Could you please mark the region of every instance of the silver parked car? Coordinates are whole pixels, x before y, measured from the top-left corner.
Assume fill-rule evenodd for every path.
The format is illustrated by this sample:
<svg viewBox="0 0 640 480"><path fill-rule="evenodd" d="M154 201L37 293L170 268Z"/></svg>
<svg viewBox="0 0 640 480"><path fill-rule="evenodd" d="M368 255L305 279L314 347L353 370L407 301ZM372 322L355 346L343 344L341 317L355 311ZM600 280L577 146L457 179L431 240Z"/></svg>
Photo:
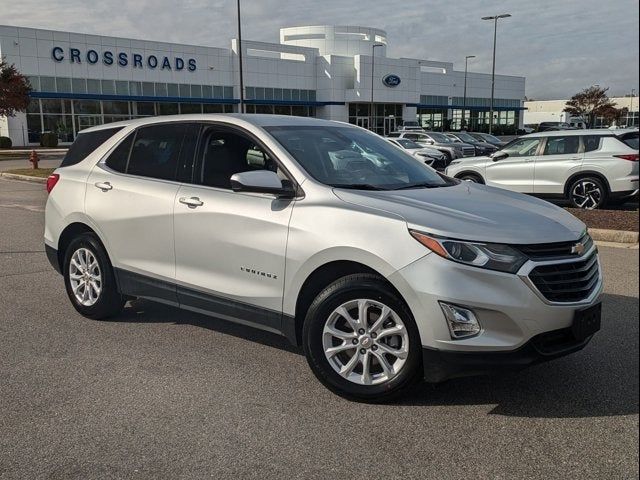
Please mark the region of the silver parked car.
<svg viewBox="0 0 640 480"><path fill-rule="evenodd" d="M445 169L448 163L446 155L435 148L424 147L406 138L387 138L388 141L397 146L405 150L427 165L440 170Z"/></svg>
<svg viewBox="0 0 640 480"><path fill-rule="evenodd" d="M638 130L572 130L541 132L520 137L490 156L454 161L446 170L447 176L543 197L568 199L575 208L595 209L610 204L622 203L638 195L639 170L638 155Z"/></svg>
<svg viewBox="0 0 640 480"><path fill-rule="evenodd" d="M463 182L441 175L377 135L352 125L309 118L263 115L188 115L130 120L82 130L60 166L47 180L48 199L45 216L44 248L53 267L62 274L69 299L79 313L94 320L117 316L130 298L142 298L262 329L301 346L316 377L331 390L350 399L378 402L392 398L421 377L433 382L486 371L516 369L583 349L600 327L600 298L603 283L597 249L585 231L585 225L564 210L543 201L501 189Z"/></svg>
<svg viewBox="0 0 640 480"><path fill-rule="evenodd" d="M475 147L471 145L460 142L456 142L441 132L401 132L397 134L388 135L402 138L406 138L426 147L434 147L447 155L449 162L454 159L458 158L475 156Z"/></svg>

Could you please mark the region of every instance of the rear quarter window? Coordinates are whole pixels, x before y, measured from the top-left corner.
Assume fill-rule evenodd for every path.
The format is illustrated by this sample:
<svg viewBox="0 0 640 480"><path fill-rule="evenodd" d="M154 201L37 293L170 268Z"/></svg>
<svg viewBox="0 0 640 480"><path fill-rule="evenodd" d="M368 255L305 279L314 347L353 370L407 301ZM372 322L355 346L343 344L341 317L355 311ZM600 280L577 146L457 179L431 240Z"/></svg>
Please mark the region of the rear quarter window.
<svg viewBox="0 0 640 480"><path fill-rule="evenodd" d="M639 133L637 132L632 132L623 135L619 137L618 138L628 146L634 149L638 150L639 148Z"/></svg>
<svg viewBox="0 0 640 480"><path fill-rule="evenodd" d="M82 161L101 145L124 127L111 128L103 129L91 132L79 133L76 139L67 152L59 167L64 167L74 165Z"/></svg>

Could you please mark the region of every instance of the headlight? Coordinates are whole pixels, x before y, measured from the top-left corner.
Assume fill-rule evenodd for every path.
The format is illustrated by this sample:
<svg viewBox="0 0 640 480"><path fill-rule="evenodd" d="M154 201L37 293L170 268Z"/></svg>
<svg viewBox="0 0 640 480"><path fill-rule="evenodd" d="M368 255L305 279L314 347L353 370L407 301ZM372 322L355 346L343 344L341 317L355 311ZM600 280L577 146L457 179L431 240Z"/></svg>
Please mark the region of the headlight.
<svg viewBox="0 0 640 480"><path fill-rule="evenodd" d="M456 262L476 267L511 273L516 273L527 260L523 254L507 245L477 242L461 241L427 235L418 231L410 230L411 235L418 241L435 253L443 257Z"/></svg>

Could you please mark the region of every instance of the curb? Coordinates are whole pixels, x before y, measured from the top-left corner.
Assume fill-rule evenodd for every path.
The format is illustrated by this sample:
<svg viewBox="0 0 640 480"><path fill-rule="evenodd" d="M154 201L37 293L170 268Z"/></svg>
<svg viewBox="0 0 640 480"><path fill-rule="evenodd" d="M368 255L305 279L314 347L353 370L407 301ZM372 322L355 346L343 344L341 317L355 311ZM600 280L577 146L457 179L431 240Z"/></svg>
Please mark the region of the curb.
<svg viewBox="0 0 640 480"><path fill-rule="evenodd" d="M10 173L0 172L0 177L16 180L26 181L34 183L40 183L45 184L47 179L40 177L35 177Z"/></svg>
<svg viewBox="0 0 640 480"><path fill-rule="evenodd" d="M589 233L594 241L625 244L637 244L640 236L638 232L616 230L596 229L588 229Z"/></svg>

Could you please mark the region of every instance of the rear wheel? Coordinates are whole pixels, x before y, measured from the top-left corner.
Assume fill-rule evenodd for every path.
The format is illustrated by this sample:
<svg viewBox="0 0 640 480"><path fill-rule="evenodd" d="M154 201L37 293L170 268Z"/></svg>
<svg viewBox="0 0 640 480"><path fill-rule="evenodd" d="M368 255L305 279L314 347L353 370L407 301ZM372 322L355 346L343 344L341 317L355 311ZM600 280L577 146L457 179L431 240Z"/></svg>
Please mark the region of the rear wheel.
<svg viewBox="0 0 640 480"><path fill-rule="evenodd" d="M607 198L607 190L602 181L596 177L585 177L574 180L571 184L568 191L569 200L573 207L591 210L600 208L605 205Z"/></svg>
<svg viewBox="0 0 640 480"><path fill-rule="evenodd" d="M391 400L419 378L421 363L421 345L416 325L407 307L380 277L370 274L356 274L341 278L324 289L316 298L308 310L303 329L303 344L308 362L316 377L330 390L348 399L371 402L381 402Z"/></svg>
<svg viewBox="0 0 640 480"><path fill-rule="evenodd" d="M79 313L86 317L96 319L104 319L118 314L122 309L126 300L118 292L112 267L107 255L98 239L93 234L85 233L72 240L66 249L63 272L66 290L73 306Z"/></svg>

